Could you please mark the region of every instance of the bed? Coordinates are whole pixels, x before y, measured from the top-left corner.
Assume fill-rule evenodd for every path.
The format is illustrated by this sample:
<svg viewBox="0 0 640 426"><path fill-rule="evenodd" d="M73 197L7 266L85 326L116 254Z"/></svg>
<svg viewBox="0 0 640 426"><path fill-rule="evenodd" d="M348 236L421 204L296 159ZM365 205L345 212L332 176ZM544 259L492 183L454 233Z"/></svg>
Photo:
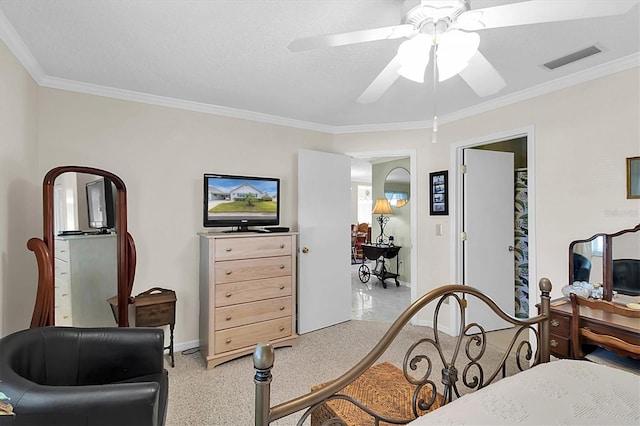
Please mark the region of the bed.
<svg viewBox="0 0 640 426"><path fill-rule="evenodd" d="M585 361L565 360L549 362L549 317L551 282L544 278L539 282L540 294L539 315L526 319L519 319L502 311L489 296L470 286L450 285L437 288L414 302L401 314L364 358L335 380L315 386L307 393L271 407L270 386L278 381L271 374L275 358L274 349L267 343L258 344L253 357L255 372L255 425L265 426L282 419L288 424L334 425L425 424L640 424L640 376ZM489 335L481 324L466 321L466 303L481 303L513 327L498 356L487 354L495 352L487 343ZM393 366L386 362L380 364L380 358L414 316L423 309L433 313L433 328L425 327L426 334L408 347L403 358ZM457 307L460 325L454 343L444 343L438 324L441 308L452 305ZM388 380L381 375L388 367L393 378ZM362 386L377 388L361 392Z"/></svg>

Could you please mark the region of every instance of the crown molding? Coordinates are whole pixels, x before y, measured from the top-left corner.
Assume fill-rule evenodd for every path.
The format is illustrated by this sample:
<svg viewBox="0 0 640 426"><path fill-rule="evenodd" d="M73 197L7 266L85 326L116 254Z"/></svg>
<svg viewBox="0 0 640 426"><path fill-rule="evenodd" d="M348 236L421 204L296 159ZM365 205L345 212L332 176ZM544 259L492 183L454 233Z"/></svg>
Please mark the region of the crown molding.
<svg viewBox="0 0 640 426"><path fill-rule="evenodd" d="M39 63L31 53L8 20L3 12L0 9L0 37L9 49L32 77L38 85L42 81L45 76L45 74Z"/></svg>
<svg viewBox="0 0 640 426"><path fill-rule="evenodd" d="M332 127L273 115L209 104L154 95L133 91L92 84L46 76L40 81L40 86L123 100L166 107L210 114L226 117L235 118L277 125L326 133L331 133Z"/></svg>
<svg viewBox="0 0 640 426"><path fill-rule="evenodd" d="M347 126L333 126L298 120L250 111L154 95L47 76L38 62L18 35L2 11L0 9L0 37L39 86L149 104L265 123L331 134L342 134L425 129L432 128L433 120L423 121L355 125ZM557 79L525 90L494 99L484 103L441 116L438 119L440 125L452 122L495 109L526 100L632 68L640 66L640 52L572 74Z"/></svg>
<svg viewBox="0 0 640 426"><path fill-rule="evenodd" d="M438 117L438 124L440 125L463 119L475 115L523 101L590 81L632 68L640 66L640 53L636 53L575 73L514 93L471 107ZM333 133L338 134L391 131L425 129L433 127L433 120L423 121L377 124L333 127Z"/></svg>

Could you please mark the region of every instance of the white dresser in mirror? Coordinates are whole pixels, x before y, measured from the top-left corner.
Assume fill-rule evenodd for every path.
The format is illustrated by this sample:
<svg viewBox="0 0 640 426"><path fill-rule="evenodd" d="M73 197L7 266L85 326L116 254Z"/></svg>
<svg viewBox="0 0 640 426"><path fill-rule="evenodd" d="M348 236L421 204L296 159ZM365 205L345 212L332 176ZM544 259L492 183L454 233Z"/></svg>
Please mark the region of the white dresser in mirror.
<svg viewBox="0 0 640 426"><path fill-rule="evenodd" d="M104 235L84 235L62 236L56 237L55 246L55 324L59 326L101 327L117 325L107 299L117 294L117 277L116 234L106 234Z"/></svg>

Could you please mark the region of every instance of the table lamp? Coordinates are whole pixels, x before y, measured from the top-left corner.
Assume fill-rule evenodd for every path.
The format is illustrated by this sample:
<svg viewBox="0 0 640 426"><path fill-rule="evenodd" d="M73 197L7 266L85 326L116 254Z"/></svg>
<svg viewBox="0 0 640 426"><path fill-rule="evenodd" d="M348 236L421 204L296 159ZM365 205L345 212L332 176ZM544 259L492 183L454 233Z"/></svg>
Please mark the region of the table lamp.
<svg viewBox="0 0 640 426"><path fill-rule="evenodd" d="M380 234L377 238L376 243L379 244L384 244L386 241L384 233L384 227L389 220L389 216L384 216L393 214L389 201L385 198L377 199L372 214L377 214L381 215L375 219L380 224Z"/></svg>

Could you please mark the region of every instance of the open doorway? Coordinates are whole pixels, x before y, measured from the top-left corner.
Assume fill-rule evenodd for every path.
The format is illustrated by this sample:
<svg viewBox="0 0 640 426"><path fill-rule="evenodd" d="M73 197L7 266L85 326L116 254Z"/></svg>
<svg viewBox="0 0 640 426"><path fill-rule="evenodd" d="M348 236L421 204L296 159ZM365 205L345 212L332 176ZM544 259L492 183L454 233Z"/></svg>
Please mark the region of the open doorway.
<svg viewBox="0 0 640 426"><path fill-rule="evenodd" d="M413 218L415 213L415 203L411 203L412 193L415 189L415 174L410 172L415 169L415 151L400 152L382 152L350 153L352 160L352 223L356 225L365 221L369 224L368 243L376 244L381 232L377 215L371 215L377 198L387 198L388 193L393 198L390 204L393 212L384 225L385 244L390 236L395 246L400 247L397 258L386 259L385 266L390 273L397 273L400 285L396 287L394 279L390 278L384 280L386 288L382 285L379 276L374 274L376 264L374 259L365 259L371 274L366 282L361 281L358 271L363 260L359 258L352 267L352 319L364 319L380 321L393 321L415 298L415 254L413 248L415 229Z"/></svg>
<svg viewBox="0 0 640 426"><path fill-rule="evenodd" d="M501 291L512 296L514 316L525 318L535 314L535 306L538 301L538 292L529 290L531 283L536 283L535 268L535 181L534 146L533 127L526 128L464 142L452 146L452 169L461 172L453 174L452 187L455 192L453 202L455 219L452 223L452 242L453 258L452 271L453 279L457 282L470 283L470 277L466 276L468 263L474 259L467 258L473 254L467 254L465 250L466 229L465 216L465 204L467 196L464 185L464 159L466 150L489 151L513 154L513 169L510 175L512 191L512 201L510 206L513 228L512 242L508 248L512 255L513 283L501 282ZM458 318L452 313L455 323Z"/></svg>

